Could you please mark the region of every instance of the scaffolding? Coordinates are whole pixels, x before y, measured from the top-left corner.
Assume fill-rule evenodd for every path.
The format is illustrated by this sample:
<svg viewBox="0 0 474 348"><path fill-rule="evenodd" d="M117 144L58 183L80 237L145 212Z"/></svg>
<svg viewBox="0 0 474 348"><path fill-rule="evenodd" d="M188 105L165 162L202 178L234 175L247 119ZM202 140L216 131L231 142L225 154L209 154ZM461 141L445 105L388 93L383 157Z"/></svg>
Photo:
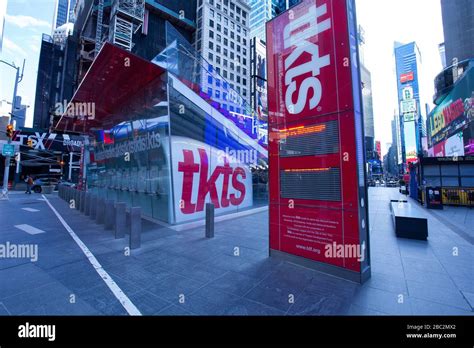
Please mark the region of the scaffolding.
<svg viewBox="0 0 474 348"><path fill-rule="evenodd" d="M113 3L110 19L109 42L110 42L130 52L133 47L133 34L137 32L143 25L145 9L145 0L115 0Z"/></svg>

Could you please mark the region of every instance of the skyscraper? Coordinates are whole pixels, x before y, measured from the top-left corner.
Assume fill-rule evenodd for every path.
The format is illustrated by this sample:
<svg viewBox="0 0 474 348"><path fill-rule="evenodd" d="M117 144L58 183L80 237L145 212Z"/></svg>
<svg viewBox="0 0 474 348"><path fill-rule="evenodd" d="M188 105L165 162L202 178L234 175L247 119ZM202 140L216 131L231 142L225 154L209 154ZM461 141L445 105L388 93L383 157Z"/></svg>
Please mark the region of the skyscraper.
<svg viewBox="0 0 474 348"><path fill-rule="evenodd" d="M420 100L419 82L418 82L421 63L421 55L418 47L415 42L404 44L395 42L394 48L396 68L399 113L398 115L399 119L401 139L400 143L402 158L399 164L403 164L403 168L406 170L410 162L416 161L421 150L421 124L425 122L422 113L424 106L424 102Z"/></svg>
<svg viewBox="0 0 474 348"><path fill-rule="evenodd" d="M449 66L453 63L453 59L456 58L460 61L474 57L474 1L470 0L441 0L444 35L445 39L446 64Z"/></svg>
<svg viewBox="0 0 474 348"><path fill-rule="evenodd" d="M196 48L201 55L211 66L216 72L224 78L226 83L244 99L247 105L250 105L250 61L249 16L250 8L244 0L209 0L198 3L197 15L198 27L196 43ZM208 93L213 100L225 103L228 96L222 96L220 86L225 81L216 81L203 75L202 86L204 93ZM242 113L241 109L236 113Z"/></svg>
<svg viewBox="0 0 474 348"><path fill-rule="evenodd" d="M61 26L66 23L74 23L74 8L77 0L57 0L56 4L54 21L53 22L53 32L57 28Z"/></svg>

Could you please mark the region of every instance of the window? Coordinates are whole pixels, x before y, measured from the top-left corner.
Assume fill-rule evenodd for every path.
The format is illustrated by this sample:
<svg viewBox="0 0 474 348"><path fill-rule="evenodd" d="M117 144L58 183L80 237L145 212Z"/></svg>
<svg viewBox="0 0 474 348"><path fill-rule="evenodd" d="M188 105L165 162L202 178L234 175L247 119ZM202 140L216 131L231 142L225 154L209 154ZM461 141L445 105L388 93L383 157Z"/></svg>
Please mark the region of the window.
<svg viewBox="0 0 474 348"><path fill-rule="evenodd" d="M236 16L236 21L239 22L240 22L240 17Z"/></svg>
<svg viewBox="0 0 474 348"><path fill-rule="evenodd" d="M236 69L239 74L240 72L240 65L237 65L237 69Z"/></svg>
<svg viewBox="0 0 474 348"><path fill-rule="evenodd" d="M220 87L220 80L218 79L215 80L216 87Z"/></svg>
<svg viewBox="0 0 474 348"><path fill-rule="evenodd" d="M221 10L221 4L217 3L216 6L218 10Z"/></svg>
<svg viewBox="0 0 474 348"><path fill-rule="evenodd" d="M226 17L224 17L224 24L227 25L228 25L228 18Z"/></svg>
<svg viewBox="0 0 474 348"><path fill-rule="evenodd" d="M236 87L238 93L240 94L241 92L241 90L239 86Z"/></svg>
<svg viewBox="0 0 474 348"><path fill-rule="evenodd" d="M235 47L234 42L231 41L230 44L230 46L233 50Z"/></svg>
<svg viewBox="0 0 474 348"><path fill-rule="evenodd" d="M228 51L225 47L223 51L223 52L226 57L228 55Z"/></svg>
<svg viewBox="0 0 474 348"><path fill-rule="evenodd" d="M209 49L214 49L214 45L212 41L209 41Z"/></svg>
<svg viewBox="0 0 474 348"><path fill-rule="evenodd" d="M247 73L246 68L242 68L243 74L246 75Z"/></svg>
<svg viewBox="0 0 474 348"><path fill-rule="evenodd" d="M233 61L234 57L234 53L232 52L230 52L230 57Z"/></svg>
<svg viewBox="0 0 474 348"><path fill-rule="evenodd" d="M240 77L238 74L236 77L237 83L240 83L241 81Z"/></svg>
<svg viewBox="0 0 474 348"><path fill-rule="evenodd" d="M227 6L229 5L229 0L224 0L224 5Z"/></svg>
<svg viewBox="0 0 474 348"><path fill-rule="evenodd" d="M216 56L216 63L219 64L221 63L221 59L220 56Z"/></svg>
<svg viewBox="0 0 474 348"><path fill-rule="evenodd" d="M220 45L216 45L216 51L217 53L221 53L221 46Z"/></svg>
<svg viewBox="0 0 474 348"><path fill-rule="evenodd" d="M237 32L240 33L241 31L241 26L239 25L237 25Z"/></svg>
<svg viewBox="0 0 474 348"><path fill-rule="evenodd" d="M247 85L247 81L244 77L242 80L242 84L245 85Z"/></svg>
<svg viewBox="0 0 474 348"><path fill-rule="evenodd" d="M245 29L243 29L243 35L246 36L247 36L247 30Z"/></svg>
<svg viewBox="0 0 474 348"><path fill-rule="evenodd" d="M209 26L213 28L214 26L214 21L213 20L209 20Z"/></svg>
<svg viewBox="0 0 474 348"><path fill-rule="evenodd" d="M209 0L209 3L212 5L214 5L214 0Z"/></svg>
<svg viewBox="0 0 474 348"><path fill-rule="evenodd" d="M212 88L208 87L208 92L209 96L211 96L212 98L213 92Z"/></svg>
<svg viewBox="0 0 474 348"><path fill-rule="evenodd" d="M208 83L211 84L213 83L213 79L212 75L208 75Z"/></svg>
<svg viewBox="0 0 474 348"><path fill-rule="evenodd" d="M228 39L226 38L224 38L224 45L226 45L227 47L228 43Z"/></svg>
<svg viewBox="0 0 474 348"><path fill-rule="evenodd" d="M231 29L234 30L235 28L235 23L233 22L231 22Z"/></svg>
<svg viewBox="0 0 474 348"><path fill-rule="evenodd" d="M219 34L217 34L217 41L220 42L221 42L221 35Z"/></svg>
<svg viewBox="0 0 474 348"><path fill-rule="evenodd" d="M223 98L224 100L228 100L227 97L227 93L225 92L223 92Z"/></svg>
<svg viewBox="0 0 474 348"><path fill-rule="evenodd" d="M231 39L234 39L235 37L234 32L231 32Z"/></svg>
<svg viewBox="0 0 474 348"><path fill-rule="evenodd" d="M223 10L225 14L228 14L228 12L227 8L223 8L225 9Z"/></svg>
<svg viewBox="0 0 474 348"><path fill-rule="evenodd" d="M224 33L227 37L228 33L228 30L225 26L224 28Z"/></svg>
<svg viewBox="0 0 474 348"><path fill-rule="evenodd" d="M221 14L217 14L217 21L220 22L221 22L222 16L221 18Z"/></svg>
<svg viewBox="0 0 474 348"><path fill-rule="evenodd" d="M220 100L220 91L218 90L216 90L215 93L216 98L219 98Z"/></svg>
<svg viewBox="0 0 474 348"><path fill-rule="evenodd" d="M245 19L247 17L247 13L243 10L242 11L242 15Z"/></svg>
<svg viewBox="0 0 474 348"><path fill-rule="evenodd" d="M214 38L214 32L213 31L209 30L209 38Z"/></svg>
<svg viewBox="0 0 474 348"><path fill-rule="evenodd" d="M230 5L230 8L233 12L235 10L235 6L232 2Z"/></svg>
<svg viewBox="0 0 474 348"><path fill-rule="evenodd" d="M208 58L211 62L213 59L213 55L210 51L208 54Z"/></svg>
<svg viewBox="0 0 474 348"><path fill-rule="evenodd" d="M215 69L217 74L221 75L220 74L220 67L216 67Z"/></svg>
<svg viewBox="0 0 474 348"><path fill-rule="evenodd" d="M242 92L244 93L242 93L244 97L247 96L247 89L243 89Z"/></svg>
<svg viewBox="0 0 474 348"><path fill-rule="evenodd" d="M222 24L217 24L217 31L219 31L220 32L222 28L221 25Z"/></svg>
<svg viewBox="0 0 474 348"><path fill-rule="evenodd" d="M230 62L230 69L234 70L234 63L232 62Z"/></svg>
<svg viewBox="0 0 474 348"><path fill-rule="evenodd" d="M231 19L232 18L234 18L234 14L232 11L230 14Z"/></svg>
<svg viewBox="0 0 474 348"><path fill-rule="evenodd" d="M244 47L243 49L243 54L246 55L247 53L247 51Z"/></svg>
<svg viewBox="0 0 474 348"><path fill-rule="evenodd" d="M228 66L228 62L227 59L223 59L223 64L226 68Z"/></svg>
<svg viewBox="0 0 474 348"><path fill-rule="evenodd" d="M243 62L242 60L243 65L246 65L247 63L246 58L243 58Z"/></svg>
<svg viewBox="0 0 474 348"><path fill-rule="evenodd" d="M240 52L241 50L240 45L237 45L237 52L241 53Z"/></svg>
<svg viewBox="0 0 474 348"><path fill-rule="evenodd" d="M240 44L241 38L238 34L237 37L237 42L239 42Z"/></svg>
<svg viewBox="0 0 474 348"><path fill-rule="evenodd" d="M230 73L230 79L233 80L234 80L234 73Z"/></svg>
<svg viewBox="0 0 474 348"><path fill-rule="evenodd" d="M227 78L227 72L225 69L223 72L223 77L226 78Z"/></svg>
<svg viewBox="0 0 474 348"><path fill-rule="evenodd" d="M237 14L240 15L241 14L241 10L240 7L237 6L236 9Z"/></svg>

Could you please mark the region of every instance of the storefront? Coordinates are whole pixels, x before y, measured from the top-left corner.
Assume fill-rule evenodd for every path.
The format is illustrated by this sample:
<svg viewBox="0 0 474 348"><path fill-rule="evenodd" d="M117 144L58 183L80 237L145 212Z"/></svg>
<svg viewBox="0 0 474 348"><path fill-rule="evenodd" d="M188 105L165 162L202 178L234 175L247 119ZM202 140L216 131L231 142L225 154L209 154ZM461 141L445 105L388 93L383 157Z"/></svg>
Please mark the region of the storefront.
<svg viewBox="0 0 474 348"><path fill-rule="evenodd" d="M93 103L95 115L75 114L72 118L66 112L56 126L60 129L80 131L89 136L90 146L85 148L86 161L84 175L87 189L105 197L124 202L131 206L141 206L143 216L173 224L201 219L205 216L205 203L214 203L216 215L236 212L267 204L267 150L259 138L259 128L247 124L226 111L230 107L215 102L212 97L200 90L198 81L205 74L224 81L214 70L197 55L189 56L191 48L168 25L170 46L151 63L109 44L105 44L80 86L70 105ZM222 94L233 95L230 86L222 83ZM239 103L238 98L234 98L230 103ZM240 110L245 110L247 105L240 105Z"/></svg>
<svg viewBox="0 0 474 348"><path fill-rule="evenodd" d="M442 193L442 204L474 206L474 60L463 62L464 70L450 90L428 117L428 153L421 159L418 173L422 183L422 189L429 187L438 188Z"/></svg>

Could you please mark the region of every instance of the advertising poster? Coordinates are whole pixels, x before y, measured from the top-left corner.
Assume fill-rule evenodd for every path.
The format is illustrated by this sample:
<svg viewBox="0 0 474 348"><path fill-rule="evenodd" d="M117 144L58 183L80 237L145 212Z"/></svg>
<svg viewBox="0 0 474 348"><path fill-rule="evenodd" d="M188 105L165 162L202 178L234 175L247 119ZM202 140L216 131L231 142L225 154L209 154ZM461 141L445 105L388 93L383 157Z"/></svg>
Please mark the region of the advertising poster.
<svg viewBox="0 0 474 348"><path fill-rule="evenodd" d="M449 157L470 155L474 154L474 69L471 65L461 78L457 81L452 90L437 107L432 110L428 117L428 147L433 151L428 151L429 155L434 153L434 157L445 156Z"/></svg>
<svg viewBox="0 0 474 348"><path fill-rule="evenodd" d="M316 268L361 282L369 277L367 209L365 179L363 125L354 2L349 0L304 0L299 4L267 23L268 94L269 108L269 169L270 221L270 254L310 265Z"/></svg>

